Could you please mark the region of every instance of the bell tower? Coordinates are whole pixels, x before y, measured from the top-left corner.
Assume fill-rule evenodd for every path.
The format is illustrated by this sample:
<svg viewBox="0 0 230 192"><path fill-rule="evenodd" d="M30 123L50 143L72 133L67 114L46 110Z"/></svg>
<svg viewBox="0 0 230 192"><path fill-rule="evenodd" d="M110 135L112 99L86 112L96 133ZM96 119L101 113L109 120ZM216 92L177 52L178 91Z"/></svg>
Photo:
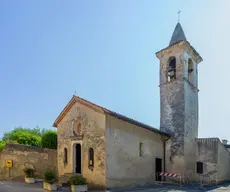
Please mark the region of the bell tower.
<svg viewBox="0 0 230 192"><path fill-rule="evenodd" d="M191 179L195 177L196 163L195 147L196 143L195 138L198 138L198 90L198 65L202 60L201 56L198 53L190 44L187 40L180 23L177 23L168 46L155 54L160 61L160 108L161 113L160 122L160 130L169 133L172 137L166 144L166 171L180 174Z"/></svg>

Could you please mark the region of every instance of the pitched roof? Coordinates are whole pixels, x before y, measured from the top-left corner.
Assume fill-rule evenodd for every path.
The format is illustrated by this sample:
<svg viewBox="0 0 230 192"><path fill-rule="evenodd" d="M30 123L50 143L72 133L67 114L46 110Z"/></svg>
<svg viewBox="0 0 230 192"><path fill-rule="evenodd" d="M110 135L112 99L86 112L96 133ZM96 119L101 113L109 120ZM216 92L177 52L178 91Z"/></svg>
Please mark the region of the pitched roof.
<svg viewBox="0 0 230 192"><path fill-rule="evenodd" d="M170 137L170 134L164 132L149 125L142 123L131 118L125 116L121 114L114 112L103 107L95 104L91 102L77 96L73 96L72 98L60 114L57 118L53 124L54 127L58 127L57 126L67 113L76 102L80 103L87 106L92 109L102 113L110 115L118 119L128 122L132 124L156 133L157 133Z"/></svg>
<svg viewBox="0 0 230 192"><path fill-rule="evenodd" d="M185 41L187 40L185 36L184 32L181 25L179 24L181 23L177 23L176 27L175 28L170 41L169 46L174 44L180 41Z"/></svg>

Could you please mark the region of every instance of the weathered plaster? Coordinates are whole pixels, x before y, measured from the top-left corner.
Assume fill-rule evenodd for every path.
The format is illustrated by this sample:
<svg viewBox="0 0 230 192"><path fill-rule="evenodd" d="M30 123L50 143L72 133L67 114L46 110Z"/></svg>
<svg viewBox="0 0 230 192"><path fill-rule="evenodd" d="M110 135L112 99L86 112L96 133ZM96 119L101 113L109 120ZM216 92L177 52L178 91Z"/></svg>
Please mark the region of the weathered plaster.
<svg viewBox="0 0 230 192"><path fill-rule="evenodd" d="M75 172L74 144L81 143L82 157L81 164L82 162L82 175L87 178L91 187L98 188L104 188L106 184L105 181L105 115L101 113L97 112L90 108L80 103L76 102L57 126L58 132L58 166L59 176ZM91 146L94 150L94 168L89 170L88 166L88 151ZM79 122L81 124L81 128L82 132L80 137L75 137L73 133L75 122ZM64 151L64 147L68 147L68 164L64 166L63 159Z"/></svg>
<svg viewBox="0 0 230 192"><path fill-rule="evenodd" d="M200 139L196 139L197 144L197 148L196 153L197 151L197 156L196 161L199 162L203 162L203 170L204 174L202 175L202 179L207 182L210 178L216 179L217 173L218 154L218 139L206 138L198 138ZM200 179L200 175L198 174L196 174L196 180L198 180Z"/></svg>
<svg viewBox="0 0 230 192"><path fill-rule="evenodd" d="M188 59L193 58L193 54L189 56L187 52L185 51L183 43L179 43L171 47L170 47L159 54L158 57L160 60L160 87L161 111L160 128L161 130L171 134L172 136L171 140L167 142L166 149L166 170L169 172L173 172L181 174L185 178L194 179L195 175L195 158L196 160L195 149L196 144L195 139L198 135L198 99L197 78L196 67L193 73L193 82L188 81ZM176 79L169 82L167 82L167 71L168 61L171 56L176 57ZM196 66L195 62L193 66Z"/></svg>
<svg viewBox="0 0 230 192"><path fill-rule="evenodd" d="M56 150L40 148L40 147L22 145L18 144L7 144L3 150L0 154L0 179L24 179L24 174L23 169L26 167L30 167L35 168L36 172L36 177L40 178L44 178L44 173L47 168L57 171L57 152ZM5 161L7 160L13 160L13 167L9 169L5 167Z"/></svg>
<svg viewBox="0 0 230 192"><path fill-rule="evenodd" d="M162 171L164 168L164 149L163 145L164 143L164 139L161 135L126 122L118 119L108 115L106 117L106 168L106 178L108 187L118 187L141 184L152 183L155 181L155 158L162 158ZM143 143L143 156L139 156L139 146L140 142Z"/></svg>
<svg viewBox="0 0 230 192"><path fill-rule="evenodd" d="M206 182L214 181L219 182L226 181L230 179L230 154L229 152L220 141L218 138L198 138L200 139L196 139L197 145L197 151L196 149L197 155L197 161L203 162L203 170L202 179ZM200 179L200 175L196 174L197 181L198 180Z"/></svg>
<svg viewBox="0 0 230 192"><path fill-rule="evenodd" d="M223 144L223 143L220 142L220 139L218 142L218 162L217 166L218 174L217 179L218 177L218 182L229 181L230 179L230 153Z"/></svg>

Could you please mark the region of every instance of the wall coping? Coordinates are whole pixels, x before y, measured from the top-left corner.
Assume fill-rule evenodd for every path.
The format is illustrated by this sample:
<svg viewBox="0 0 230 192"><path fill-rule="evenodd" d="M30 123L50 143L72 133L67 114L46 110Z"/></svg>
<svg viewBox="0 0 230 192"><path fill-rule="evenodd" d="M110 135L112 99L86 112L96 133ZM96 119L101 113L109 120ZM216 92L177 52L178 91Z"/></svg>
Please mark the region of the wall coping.
<svg viewBox="0 0 230 192"><path fill-rule="evenodd" d="M2 152L6 151L10 151L8 150L12 149L20 151L26 151L30 152L28 151L33 152L31 151L36 152L45 153L49 151L52 152L56 152L58 151L54 149L44 148L36 146L32 146L20 144L11 143L7 143L3 149Z"/></svg>
<svg viewBox="0 0 230 192"><path fill-rule="evenodd" d="M229 154L230 156L230 151L228 151L227 147L222 143L220 139L216 137L217 138L196 138L197 143L198 142L207 141L213 141L214 143L214 141L219 143L223 148L224 146L224 148Z"/></svg>

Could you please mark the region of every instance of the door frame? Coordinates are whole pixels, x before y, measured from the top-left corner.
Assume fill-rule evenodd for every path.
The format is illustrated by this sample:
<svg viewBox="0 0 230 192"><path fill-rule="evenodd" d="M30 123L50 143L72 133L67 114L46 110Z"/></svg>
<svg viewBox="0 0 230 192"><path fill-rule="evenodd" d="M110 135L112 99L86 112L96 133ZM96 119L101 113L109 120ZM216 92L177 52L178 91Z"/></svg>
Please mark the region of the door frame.
<svg viewBox="0 0 230 192"><path fill-rule="evenodd" d="M82 141L77 141L76 143L76 141L72 143L72 173L75 173L76 175L76 145L79 144L80 144L81 148L81 173L80 175L84 174L83 173L83 152L82 145Z"/></svg>
<svg viewBox="0 0 230 192"><path fill-rule="evenodd" d="M157 174L158 173L156 168L157 164L156 165L157 159L160 159L161 161L161 172L163 172L163 158L161 157L155 157L155 181L159 181L157 179L158 179ZM163 181L164 179L164 177L162 176L160 176L161 180L160 181Z"/></svg>

